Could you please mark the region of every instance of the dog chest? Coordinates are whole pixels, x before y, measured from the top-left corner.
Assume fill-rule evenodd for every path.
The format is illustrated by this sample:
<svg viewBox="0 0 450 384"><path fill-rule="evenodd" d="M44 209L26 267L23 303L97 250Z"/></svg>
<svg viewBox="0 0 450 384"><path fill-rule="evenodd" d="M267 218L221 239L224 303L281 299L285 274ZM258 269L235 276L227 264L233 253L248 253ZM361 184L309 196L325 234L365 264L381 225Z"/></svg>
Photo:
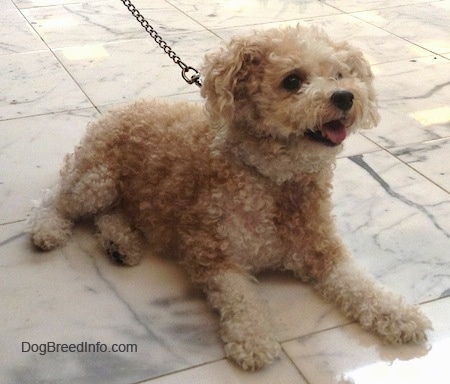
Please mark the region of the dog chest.
<svg viewBox="0 0 450 384"><path fill-rule="evenodd" d="M246 180L245 184L239 182L236 188L223 188L215 190L212 195L213 201L212 207L220 207L220 218L217 225L217 231L223 239L224 252L239 265L254 272L260 270L274 267L279 264L282 255L276 227L274 223L275 202L264 183Z"/></svg>

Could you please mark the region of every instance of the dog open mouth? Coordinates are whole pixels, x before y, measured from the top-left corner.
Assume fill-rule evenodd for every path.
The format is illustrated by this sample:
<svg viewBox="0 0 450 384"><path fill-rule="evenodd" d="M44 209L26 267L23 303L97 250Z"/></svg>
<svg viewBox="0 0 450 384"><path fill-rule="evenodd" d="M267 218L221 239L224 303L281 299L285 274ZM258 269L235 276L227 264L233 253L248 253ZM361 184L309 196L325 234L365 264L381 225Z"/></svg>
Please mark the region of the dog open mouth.
<svg viewBox="0 0 450 384"><path fill-rule="evenodd" d="M312 140L320 142L326 145L332 146L336 146L342 143L345 139L347 134L346 127L341 120L332 120L313 130L311 129L307 130L305 135Z"/></svg>

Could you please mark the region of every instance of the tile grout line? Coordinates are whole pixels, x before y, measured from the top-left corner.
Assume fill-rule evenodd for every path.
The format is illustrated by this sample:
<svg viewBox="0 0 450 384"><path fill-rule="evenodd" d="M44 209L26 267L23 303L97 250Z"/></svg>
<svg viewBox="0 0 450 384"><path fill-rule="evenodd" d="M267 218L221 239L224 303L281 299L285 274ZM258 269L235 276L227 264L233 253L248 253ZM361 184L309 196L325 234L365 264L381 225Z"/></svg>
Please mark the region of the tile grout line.
<svg viewBox="0 0 450 384"><path fill-rule="evenodd" d="M288 360L294 367L295 369L303 380L304 380L306 384L315 384L308 380L307 378L303 373L301 370L294 361L289 354L284 348L281 342L280 343L281 349Z"/></svg>
<svg viewBox="0 0 450 384"><path fill-rule="evenodd" d="M22 11L22 9L19 9L15 3L13 2L16 8L20 13L26 22L29 27L33 30L48 50L42 50L42 52L48 52L53 56L64 71L75 84L93 107L96 108L95 104L76 80L68 70L57 56L53 50L45 40L44 38L34 26ZM34 7L32 8L23 8L25 9L44 8L42 7Z"/></svg>
<svg viewBox="0 0 450 384"><path fill-rule="evenodd" d="M405 165L410 169L424 178L442 191L449 195L450 195L450 191L447 190L442 186L419 170L415 168L411 165L394 154L392 151L400 147L396 147L394 148L386 149L387 152L396 159L400 162ZM421 142L414 145L422 145L427 143L427 141L423 142ZM435 140L441 140L450 139L450 136L449 138L445 138L437 139ZM410 145L413 146L414 144ZM407 147L409 146L404 146Z"/></svg>
<svg viewBox="0 0 450 384"><path fill-rule="evenodd" d="M433 139L424 141L420 141L416 143L413 143L402 145L390 147L384 147L371 138L364 135L364 132L360 132L366 139L370 141L380 149L375 149L369 152L360 153L362 155L369 154L374 152L383 151L390 155L424 178L443 191L450 195L450 191L447 190L443 187L438 184L429 177L403 160L394 153L395 150L401 148L407 148L419 145L422 145L435 142L440 141L450 140L450 136ZM348 159L354 155L348 155L350 156L341 157Z"/></svg>
<svg viewBox="0 0 450 384"><path fill-rule="evenodd" d="M356 12L348 13L348 15L354 18L380 30L389 34L389 35L394 36L406 42L424 50L430 53L430 56L441 56L441 54L435 52L414 42L409 40L406 38L395 33L389 31L371 22L365 20L357 16L356 13L361 13L367 11L362 11L360 12ZM403 6L394 6L396 7L391 7L383 8L381 9L386 9L399 8ZM434 1L426 3L421 3L424 4L433 3L436 1L432 2ZM379 64L384 64L384 62L380 63L376 63ZM398 60L394 60L393 62L397 61Z"/></svg>

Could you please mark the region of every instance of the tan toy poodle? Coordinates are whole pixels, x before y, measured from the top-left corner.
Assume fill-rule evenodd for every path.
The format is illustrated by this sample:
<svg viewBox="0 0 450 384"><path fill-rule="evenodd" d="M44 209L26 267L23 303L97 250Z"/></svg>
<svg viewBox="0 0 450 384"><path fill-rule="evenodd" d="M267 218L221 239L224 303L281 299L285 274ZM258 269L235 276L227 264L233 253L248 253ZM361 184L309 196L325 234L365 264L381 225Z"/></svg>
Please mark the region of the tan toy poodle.
<svg viewBox="0 0 450 384"><path fill-rule="evenodd" d="M345 42L333 42L322 30L298 26L256 32L249 36L235 38L217 52L207 55L203 71L202 96L206 98L206 107L183 103L139 102L111 113L89 126L86 135L74 152L66 157L58 187L36 207L31 224L33 244L46 251L67 243L75 220L94 216L102 244L111 258L128 265L137 264L143 247L150 247L160 253L175 253L192 281L203 289L210 303L220 314L221 332L227 356L247 370L255 370L274 360L282 349L271 330L269 316L257 295L254 275L264 270L292 271L301 281L309 282L322 297L335 303L348 318L358 321L363 328L374 332L390 343L423 342L432 324L417 308L406 304L402 298L388 292L358 268L337 234L332 217L331 183L335 158L348 134L375 126L379 119L371 69L360 51Z"/></svg>

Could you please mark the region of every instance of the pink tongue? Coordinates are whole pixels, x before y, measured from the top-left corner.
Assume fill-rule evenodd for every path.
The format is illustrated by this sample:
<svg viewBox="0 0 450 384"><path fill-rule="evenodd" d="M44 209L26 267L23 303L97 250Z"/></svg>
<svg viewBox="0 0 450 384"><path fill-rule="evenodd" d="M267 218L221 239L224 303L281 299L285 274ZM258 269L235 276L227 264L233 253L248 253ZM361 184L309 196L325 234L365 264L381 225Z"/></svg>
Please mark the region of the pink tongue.
<svg viewBox="0 0 450 384"><path fill-rule="evenodd" d="M339 120L335 120L325 124L322 128L322 130L326 136L328 140L329 140L335 144L339 144L346 139L346 131L345 127Z"/></svg>

